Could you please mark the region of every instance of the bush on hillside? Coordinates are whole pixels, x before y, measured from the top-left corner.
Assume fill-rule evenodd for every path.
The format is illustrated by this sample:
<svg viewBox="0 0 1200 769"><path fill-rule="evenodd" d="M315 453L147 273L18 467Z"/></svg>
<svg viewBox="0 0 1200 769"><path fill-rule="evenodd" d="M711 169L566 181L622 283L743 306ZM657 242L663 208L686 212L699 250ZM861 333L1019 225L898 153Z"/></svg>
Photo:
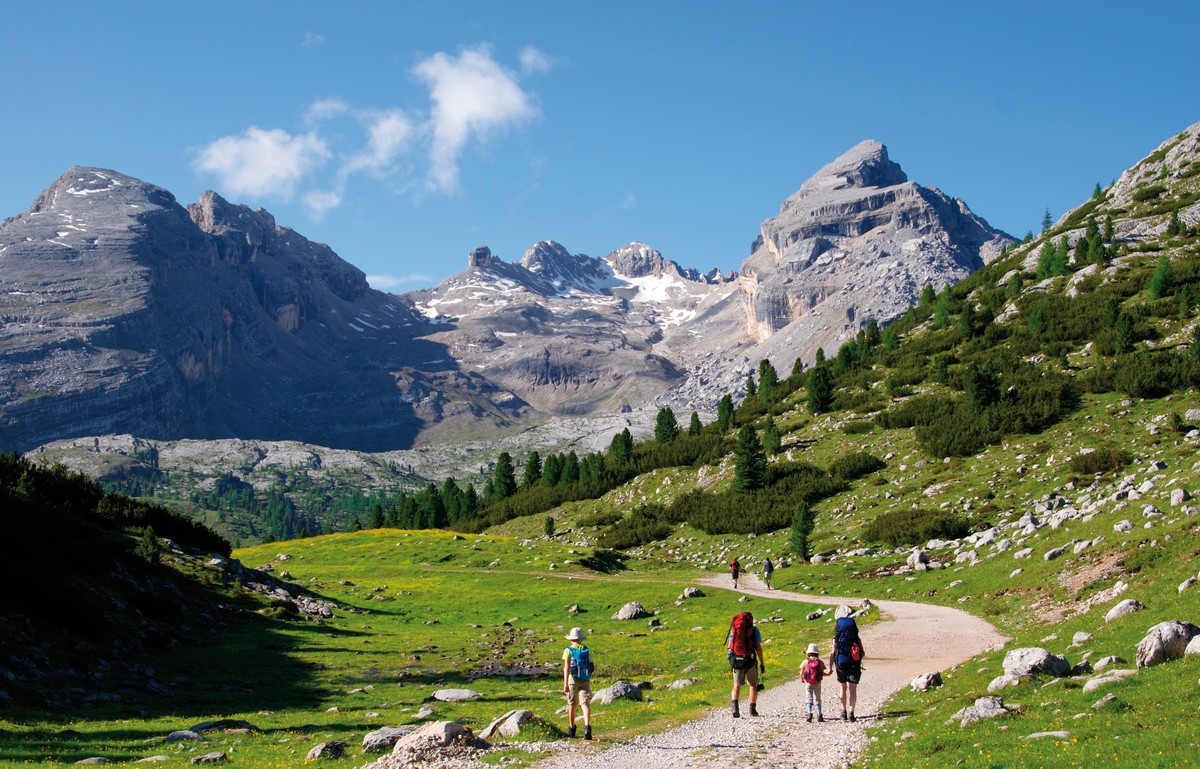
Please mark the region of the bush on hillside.
<svg viewBox="0 0 1200 769"><path fill-rule="evenodd" d="M851 481L873 472L883 469L886 465L882 460L866 452L855 452L837 458L830 464L828 471L830 475L846 481Z"/></svg>
<svg viewBox="0 0 1200 769"><path fill-rule="evenodd" d="M1109 448L1075 455L1070 461L1069 466L1072 471L1079 474L1093 475L1121 470L1132 461L1132 456L1126 451Z"/></svg>
<svg viewBox="0 0 1200 769"><path fill-rule="evenodd" d="M862 538L864 542L880 542L892 547L896 547L923 544L932 539L957 539L967 535L970 530L969 523L955 512L942 510L901 509L884 513L867 524L863 529Z"/></svg>

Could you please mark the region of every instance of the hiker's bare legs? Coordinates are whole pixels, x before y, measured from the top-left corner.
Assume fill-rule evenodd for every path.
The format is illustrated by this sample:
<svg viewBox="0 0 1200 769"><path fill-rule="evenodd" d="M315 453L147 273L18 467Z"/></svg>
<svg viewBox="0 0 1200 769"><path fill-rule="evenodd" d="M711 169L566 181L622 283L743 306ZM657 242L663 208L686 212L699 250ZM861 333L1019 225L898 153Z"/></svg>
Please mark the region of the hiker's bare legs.
<svg viewBox="0 0 1200 769"><path fill-rule="evenodd" d="M590 701L581 703L583 720L586 728L590 728L591 724L590 713ZM571 723L574 723L573 717Z"/></svg>
<svg viewBox="0 0 1200 769"><path fill-rule="evenodd" d="M853 683L848 684L847 698L849 707L848 708L848 712L852 715L854 714L855 710L857 694L857 684Z"/></svg>
<svg viewBox="0 0 1200 769"><path fill-rule="evenodd" d="M568 727L574 727L576 723L576 704L573 698L568 698Z"/></svg>

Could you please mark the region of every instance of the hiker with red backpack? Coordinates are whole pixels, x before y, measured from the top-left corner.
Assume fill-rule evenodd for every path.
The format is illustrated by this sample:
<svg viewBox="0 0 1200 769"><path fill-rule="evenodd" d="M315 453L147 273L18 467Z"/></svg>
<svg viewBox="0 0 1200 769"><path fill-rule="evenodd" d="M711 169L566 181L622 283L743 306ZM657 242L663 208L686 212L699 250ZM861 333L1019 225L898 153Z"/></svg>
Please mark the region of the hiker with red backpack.
<svg viewBox="0 0 1200 769"><path fill-rule="evenodd" d="M807 720L810 724L813 720L814 706L818 722L823 722L821 695L821 682L827 673L825 665L821 659L818 644L812 642L807 649L807 657L801 668L801 679L805 684L807 711Z"/></svg>
<svg viewBox="0 0 1200 769"><path fill-rule="evenodd" d="M856 721L855 711L857 686L861 677L862 667L861 662L865 655L856 622L852 616L853 611L849 606L841 605L835 612L836 619L833 651L830 658L830 665L834 670L841 689L842 720Z"/></svg>
<svg viewBox="0 0 1200 769"><path fill-rule="evenodd" d="M733 617L727 641L728 657L734 680L731 695L732 702L731 709L733 718L740 718L739 705L740 691L743 684L749 684L749 714L756 718L759 714L756 706L760 679L760 674L765 674L765 664L763 654L761 637L750 612L742 612Z"/></svg>
<svg viewBox="0 0 1200 769"><path fill-rule="evenodd" d="M570 643L563 653L563 690L568 702L567 710L568 722L567 736L571 738L576 737L576 707L581 706L584 723L584 739L592 740L592 731L590 713L591 687L590 682L594 669L589 649L582 643L586 637L582 627L573 627L565 637Z"/></svg>
<svg viewBox="0 0 1200 769"><path fill-rule="evenodd" d="M739 575L741 570L739 561L735 556L730 563L730 570L732 579L733 587L736 590L738 586Z"/></svg>

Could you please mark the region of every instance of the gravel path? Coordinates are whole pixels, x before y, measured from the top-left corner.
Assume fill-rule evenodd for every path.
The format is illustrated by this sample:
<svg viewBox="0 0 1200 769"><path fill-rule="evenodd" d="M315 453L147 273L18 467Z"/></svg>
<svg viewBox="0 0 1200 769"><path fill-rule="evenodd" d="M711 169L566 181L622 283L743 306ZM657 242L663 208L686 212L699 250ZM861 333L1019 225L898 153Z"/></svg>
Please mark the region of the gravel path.
<svg viewBox="0 0 1200 769"><path fill-rule="evenodd" d="M574 740L557 743L563 749L534 765L538 769L646 769L653 766L687 767L736 766L740 769L828 769L853 761L867 744L867 728L886 726L891 715L881 708L888 697L923 672L943 671L1007 640L991 624L957 609L923 604L873 600L886 620L863 627L862 635L867 654L856 708L859 719L856 723L841 722L837 680L830 678L823 685L824 724L805 722L804 685L798 679L773 687L768 646L766 687L759 697L760 718L749 718L743 697L743 718L732 720L727 707L715 710L706 716L661 733L636 737L629 741L610 746ZM802 595L779 590L767 590L755 575L744 575L739 591L750 595L834 605L842 603L857 605L862 599ZM702 580L708 587L729 588L728 576ZM823 657L827 658L830 640L822 640Z"/></svg>

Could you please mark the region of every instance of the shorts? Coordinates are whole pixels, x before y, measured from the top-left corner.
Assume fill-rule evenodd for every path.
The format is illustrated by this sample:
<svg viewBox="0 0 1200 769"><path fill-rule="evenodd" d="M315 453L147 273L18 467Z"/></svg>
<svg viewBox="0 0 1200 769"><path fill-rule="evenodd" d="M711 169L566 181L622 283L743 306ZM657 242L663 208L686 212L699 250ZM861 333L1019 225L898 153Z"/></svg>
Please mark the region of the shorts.
<svg viewBox="0 0 1200 769"><path fill-rule="evenodd" d="M752 686L758 687L759 681L759 675L757 661L748 668L743 670L733 669L734 683L739 686L748 683Z"/></svg>
<svg viewBox="0 0 1200 769"><path fill-rule="evenodd" d="M574 704L581 704L585 706L589 705L592 695L590 687L590 680L579 681L571 680L568 685L568 691L567 698L569 703Z"/></svg>
<svg viewBox="0 0 1200 769"><path fill-rule="evenodd" d="M836 665L836 678L839 683L849 683L858 684L861 676L861 665L855 664Z"/></svg>

